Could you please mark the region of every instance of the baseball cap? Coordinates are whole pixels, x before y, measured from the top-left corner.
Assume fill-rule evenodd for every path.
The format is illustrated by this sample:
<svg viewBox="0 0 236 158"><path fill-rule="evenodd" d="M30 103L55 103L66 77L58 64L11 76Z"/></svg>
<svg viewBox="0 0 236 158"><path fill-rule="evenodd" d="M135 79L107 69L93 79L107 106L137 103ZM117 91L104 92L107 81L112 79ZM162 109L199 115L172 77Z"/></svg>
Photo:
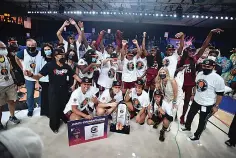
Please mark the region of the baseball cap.
<svg viewBox="0 0 236 158"><path fill-rule="evenodd" d="M14 37L9 37L8 40L8 42L11 42L16 41L16 38Z"/></svg>
<svg viewBox="0 0 236 158"><path fill-rule="evenodd" d="M111 53L110 58L118 58L118 57L116 53Z"/></svg>
<svg viewBox="0 0 236 158"><path fill-rule="evenodd" d="M121 87L121 83L118 81L113 81L113 82L112 86L115 87L113 86L117 86Z"/></svg>
<svg viewBox="0 0 236 158"><path fill-rule="evenodd" d="M174 50L175 49L174 46L175 45L169 44L166 46L166 49L173 49Z"/></svg>
<svg viewBox="0 0 236 158"><path fill-rule="evenodd" d="M86 77L83 77L82 79L82 83L92 84L92 80Z"/></svg>
<svg viewBox="0 0 236 158"><path fill-rule="evenodd" d="M55 49L54 49L53 53L55 56L58 55L64 55L65 53L64 49L62 48L57 48Z"/></svg>
<svg viewBox="0 0 236 158"><path fill-rule="evenodd" d="M141 79L140 79L136 81L136 84L139 85L143 86L144 85L144 81Z"/></svg>
<svg viewBox="0 0 236 158"><path fill-rule="evenodd" d="M109 47L113 48L115 47L111 44L108 44L106 48L111 48Z"/></svg>
<svg viewBox="0 0 236 158"><path fill-rule="evenodd" d="M215 66L215 61L214 61L210 59L205 59L202 64L208 66Z"/></svg>
<svg viewBox="0 0 236 158"><path fill-rule="evenodd" d="M163 94L160 90L156 90L154 93L154 95L163 95Z"/></svg>
<svg viewBox="0 0 236 158"><path fill-rule="evenodd" d="M236 48L234 48L229 52L236 52Z"/></svg>

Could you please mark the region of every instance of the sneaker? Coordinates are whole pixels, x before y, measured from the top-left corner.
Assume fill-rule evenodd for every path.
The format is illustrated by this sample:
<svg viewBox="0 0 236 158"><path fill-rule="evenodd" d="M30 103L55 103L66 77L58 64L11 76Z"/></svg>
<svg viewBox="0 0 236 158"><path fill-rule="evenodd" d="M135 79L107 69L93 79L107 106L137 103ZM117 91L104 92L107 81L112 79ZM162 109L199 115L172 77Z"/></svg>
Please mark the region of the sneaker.
<svg viewBox="0 0 236 158"><path fill-rule="evenodd" d="M4 128L4 127L2 123L0 123L0 131L5 129Z"/></svg>
<svg viewBox="0 0 236 158"><path fill-rule="evenodd" d="M192 130L190 129L185 128L187 127L182 127L181 130L183 132L188 131L188 132Z"/></svg>
<svg viewBox="0 0 236 158"><path fill-rule="evenodd" d="M9 122L10 121L15 124L19 124L20 122L20 120L14 116L10 116L9 118Z"/></svg>
<svg viewBox="0 0 236 158"><path fill-rule="evenodd" d="M188 138L192 141L198 141L199 139L199 138L193 135L194 136L192 136Z"/></svg>
<svg viewBox="0 0 236 158"><path fill-rule="evenodd" d="M32 117L33 115L33 111L28 111L28 115L27 113L28 117Z"/></svg>
<svg viewBox="0 0 236 158"><path fill-rule="evenodd" d="M160 134L159 140L162 142L164 142L165 138L164 134L166 133L162 130L161 129Z"/></svg>

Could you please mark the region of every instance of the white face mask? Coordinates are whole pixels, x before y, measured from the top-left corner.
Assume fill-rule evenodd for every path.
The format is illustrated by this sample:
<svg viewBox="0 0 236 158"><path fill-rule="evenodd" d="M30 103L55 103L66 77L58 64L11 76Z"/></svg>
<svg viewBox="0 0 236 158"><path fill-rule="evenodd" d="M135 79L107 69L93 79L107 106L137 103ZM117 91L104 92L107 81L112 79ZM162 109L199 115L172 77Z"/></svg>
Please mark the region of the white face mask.
<svg viewBox="0 0 236 158"><path fill-rule="evenodd" d="M216 59L216 57L212 56L208 56L208 59L215 61Z"/></svg>
<svg viewBox="0 0 236 158"><path fill-rule="evenodd" d="M7 56L8 54L8 53L7 49L3 49L5 50L0 50L0 55L3 56Z"/></svg>

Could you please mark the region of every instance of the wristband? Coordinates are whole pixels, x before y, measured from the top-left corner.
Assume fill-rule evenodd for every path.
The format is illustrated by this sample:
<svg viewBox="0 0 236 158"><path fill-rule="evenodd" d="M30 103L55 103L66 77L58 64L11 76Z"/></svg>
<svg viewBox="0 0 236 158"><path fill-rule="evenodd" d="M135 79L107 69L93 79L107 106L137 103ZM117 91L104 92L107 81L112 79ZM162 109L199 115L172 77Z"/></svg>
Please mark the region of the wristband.
<svg viewBox="0 0 236 158"><path fill-rule="evenodd" d="M196 95L194 94L196 93L192 93L192 96Z"/></svg>
<svg viewBox="0 0 236 158"><path fill-rule="evenodd" d="M81 31L84 31L84 28L81 28Z"/></svg>

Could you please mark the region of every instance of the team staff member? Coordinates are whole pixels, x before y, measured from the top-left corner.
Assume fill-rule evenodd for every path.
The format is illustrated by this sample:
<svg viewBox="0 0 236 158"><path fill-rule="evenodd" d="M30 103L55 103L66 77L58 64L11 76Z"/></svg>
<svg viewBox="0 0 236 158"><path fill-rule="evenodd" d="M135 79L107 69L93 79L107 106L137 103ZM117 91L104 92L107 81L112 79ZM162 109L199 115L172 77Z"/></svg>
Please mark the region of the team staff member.
<svg viewBox="0 0 236 158"><path fill-rule="evenodd" d="M100 116L105 114L109 115L110 114L114 111L115 111L117 106L119 102L123 100L123 97L121 89L121 85L119 81L113 81L112 88L108 89L105 90L100 97L99 102L97 109L97 115Z"/></svg>
<svg viewBox="0 0 236 158"><path fill-rule="evenodd" d="M24 73L27 76L32 78L36 80L38 80L44 76L49 76L49 109L50 127L54 133L58 133L58 130L60 126L60 119L62 119L65 123L66 119L66 118L63 112L66 104L68 102L69 98L69 91L68 80L72 80L72 77L78 81L79 82L81 82L81 79L74 73L69 65L65 64L66 59L65 58L65 54L64 49L58 48L54 50L53 54L55 58L56 59L51 62L47 63L37 75L35 75L30 71L25 70Z"/></svg>
<svg viewBox="0 0 236 158"><path fill-rule="evenodd" d="M211 115L218 111L219 104L221 103L222 97L224 93L225 87L224 81L223 78L213 71L215 64L216 63L212 60L207 59L203 61L203 66L202 64L203 71L198 73L196 77L196 85L193 92L194 98L193 102L188 113L186 122L184 128L181 129L184 131L190 131L191 129L191 124L195 115L196 115L199 110L200 110L200 117L198 126L197 130L191 138L190 136L190 140L195 141L195 140L199 140L204 128L207 121Z"/></svg>
<svg viewBox="0 0 236 158"><path fill-rule="evenodd" d="M67 103L66 107L64 111L66 115L69 120L78 120L82 118L91 119L92 119L95 113L95 105L97 105L98 101L96 97L96 93L98 93L98 88L90 86L92 85L92 79L90 79L86 77L85 76L82 80L81 87L78 87L72 94L68 103Z"/></svg>
<svg viewBox="0 0 236 158"><path fill-rule="evenodd" d="M10 62L7 57L8 53L6 46L3 42L0 41L0 130L4 129L2 124L1 122L2 110L2 106L7 103L8 103L10 114L11 115L9 119L9 121L14 122L12 123L16 124L20 123L20 119L19 121L14 115L15 109L15 102L17 98L16 88L15 87L12 76L10 72L11 70L11 66Z"/></svg>
<svg viewBox="0 0 236 158"><path fill-rule="evenodd" d="M150 103L148 94L145 90L144 92L144 81L140 79L136 81L135 88L129 89L126 94L124 99L127 103L128 108L131 113L131 120L135 115L136 117L136 122L140 124L141 125L143 125L145 121L146 115L147 117L146 108L149 104ZM130 98L132 101L133 102L129 102Z"/></svg>
<svg viewBox="0 0 236 158"><path fill-rule="evenodd" d="M36 68L37 64L42 63L40 62L44 59L43 58L41 54L41 51L36 50L37 46L37 45L36 41L32 39L28 39L26 42L27 49L25 49L17 53L17 54L15 57L16 62L20 68L24 71L24 70L31 71L31 73L36 73ZM33 116L34 106L34 97L35 83L35 79L33 79L27 76L24 76L25 80L25 83L27 91L27 100L28 112L28 116L31 117Z"/></svg>

